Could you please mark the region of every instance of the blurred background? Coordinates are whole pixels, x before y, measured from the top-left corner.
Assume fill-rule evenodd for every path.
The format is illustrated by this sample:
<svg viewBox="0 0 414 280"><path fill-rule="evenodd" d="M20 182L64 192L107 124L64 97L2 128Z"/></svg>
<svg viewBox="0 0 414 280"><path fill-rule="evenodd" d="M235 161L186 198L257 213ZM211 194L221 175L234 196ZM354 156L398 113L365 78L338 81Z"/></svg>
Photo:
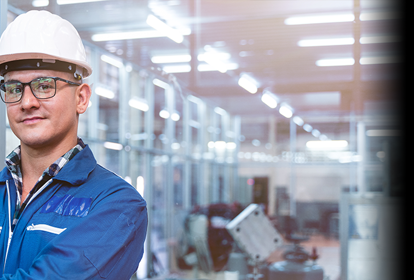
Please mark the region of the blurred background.
<svg viewBox="0 0 414 280"><path fill-rule="evenodd" d="M311 279L397 279L401 257L399 249L401 237L399 207L403 195L402 128L400 75L402 38L399 31L402 25L399 2L387 0L289 1L229 0L2 0L0 6L1 31L19 14L34 9L51 11L70 21L77 29L84 42L93 73L86 81L92 85L93 93L88 111L80 117L79 136L91 146L99 163L115 172L136 187L148 203L149 223L145 254L134 279L248 279L254 268L245 252L224 227L251 203L259 205L272 225L283 237L284 243L276 248L261 265L262 279L300 279L272 277L269 272L271 264L285 261L284 252L299 242L309 254L315 249L318 264L324 273ZM5 116L5 106L0 107L1 157L5 158L19 143L11 131ZM197 246L192 235L203 235L203 246ZM243 259L230 266L237 251ZM238 271L237 276L229 276L228 271ZM262 236L252 234L252 239Z"/></svg>

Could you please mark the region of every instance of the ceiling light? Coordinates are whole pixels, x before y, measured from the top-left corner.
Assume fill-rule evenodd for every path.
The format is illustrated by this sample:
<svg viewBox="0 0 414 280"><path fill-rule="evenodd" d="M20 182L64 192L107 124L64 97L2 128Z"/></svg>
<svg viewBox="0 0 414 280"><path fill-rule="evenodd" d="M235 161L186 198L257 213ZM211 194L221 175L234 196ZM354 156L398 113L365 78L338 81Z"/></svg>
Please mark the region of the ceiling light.
<svg viewBox="0 0 414 280"><path fill-rule="evenodd" d="M105 55L101 55L101 60L114 66L118 68L124 67L123 66L123 62L118 59L116 59L112 57Z"/></svg>
<svg viewBox="0 0 414 280"><path fill-rule="evenodd" d="M147 24L154 28L155 29L163 33L169 38L174 41L174 42L179 43L183 42L183 35L177 30L171 27L153 15L149 15L146 20Z"/></svg>
<svg viewBox="0 0 414 280"><path fill-rule="evenodd" d="M298 126L302 126L304 123L303 119L301 117L297 116L294 116L296 117L292 117L294 118L292 119L294 123L298 125Z"/></svg>
<svg viewBox="0 0 414 280"><path fill-rule="evenodd" d="M330 139L326 136L327 135L322 134L319 136L319 139L322 141L326 141Z"/></svg>
<svg viewBox="0 0 414 280"><path fill-rule="evenodd" d="M115 93L112 90L99 86L95 89L95 93L100 96L105 98L112 99L115 97Z"/></svg>
<svg viewBox="0 0 414 280"><path fill-rule="evenodd" d="M398 57L394 56L379 56L375 57L362 57L360 60L360 65L381 64L398 63L399 61Z"/></svg>
<svg viewBox="0 0 414 280"><path fill-rule="evenodd" d="M159 112L159 116L162 118L167 119L170 117L170 114L167 110L163 109Z"/></svg>
<svg viewBox="0 0 414 280"><path fill-rule="evenodd" d="M55 2L59 5L74 4L84 3L93 2L108 1L106 0L58 0Z"/></svg>
<svg viewBox="0 0 414 280"><path fill-rule="evenodd" d="M360 18L361 21L383 20L394 19L399 18L400 16L398 13L390 11L386 12L375 12L365 13L361 13Z"/></svg>
<svg viewBox="0 0 414 280"><path fill-rule="evenodd" d="M164 33L157 30L143 30L139 31L120 32L116 33L100 33L92 35L91 39L94 41L101 41L122 40L138 39L149 38L153 38L164 37L168 36ZM182 30L179 32L183 35L188 35L192 32L189 33Z"/></svg>
<svg viewBox="0 0 414 280"><path fill-rule="evenodd" d="M293 114L293 108L291 108L288 104L284 103L282 103L280 108L279 111L280 114L287 118L291 118Z"/></svg>
<svg viewBox="0 0 414 280"><path fill-rule="evenodd" d="M367 44L384 43L397 42L401 39L398 36L386 35L382 36L373 36L361 37L360 39L360 43L363 44Z"/></svg>
<svg viewBox="0 0 414 280"><path fill-rule="evenodd" d="M308 132L311 132L313 128L312 127L312 126L308 124L304 124L303 127L304 130Z"/></svg>
<svg viewBox="0 0 414 280"><path fill-rule="evenodd" d="M167 89L170 87L169 84L161 80L157 79L153 79L153 84L157 86L162 88Z"/></svg>
<svg viewBox="0 0 414 280"><path fill-rule="evenodd" d="M109 142L104 142L103 146L108 149L115 150L121 150L123 149L123 145L119 143Z"/></svg>
<svg viewBox="0 0 414 280"><path fill-rule="evenodd" d="M186 73L191 71L191 66L189 65L172 65L170 66L165 66L162 68L164 72L169 73Z"/></svg>
<svg viewBox="0 0 414 280"><path fill-rule="evenodd" d="M356 61L352 58L342 58L338 59L321 59L316 61L316 65L319 66L344 66L353 65L355 62Z"/></svg>
<svg viewBox="0 0 414 280"><path fill-rule="evenodd" d="M222 60L227 60L231 58L231 54L230 53L220 52L214 52L214 55L217 59ZM200 61L205 61L205 57L207 54L208 53L198 54L197 59Z"/></svg>
<svg viewBox="0 0 414 280"><path fill-rule="evenodd" d="M255 94L256 93L258 89L257 87L257 83L254 79L249 76L245 74L242 74L242 75L238 81L239 86L240 86L249 92L253 94Z"/></svg>
<svg viewBox="0 0 414 280"><path fill-rule="evenodd" d="M205 63L198 65L197 70L201 72L213 71L217 71L217 68L209 64ZM225 68L228 70L233 70L238 69L239 65L236 63L225 63Z"/></svg>
<svg viewBox="0 0 414 280"><path fill-rule="evenodd" d="M33 0L32 2L32 6L35 7L45 7L49 5L49 0Z"/></svg>
<svg viewBox="0 0 414 280"><path fill-rule="evenodd" d="M180 115L176 112L175 112L171 114L171 119L174 121L179 121L180 119Z"/></svg>
<svg viewBox="0 0 414 280"><path fill-rule="evenodd" d="M312 135L315 137L319 137L321 133L320 132L319 130L315 129L312 130Z"/></svg>
<svg viewBox="0 0 414 280"><path fill-rule="evenodd" d="M132 107L145 112L148 111L149 107L146 101L141 99L133 98L134 99L130 99L128 104Z"/></svg>
<svg viewBox="0 0 414 280"><path fill-rule="evenodd" d="M309 149L318 150L342 150L347 148L348 146L348 142L345 140L330 140L328 141L309 141L306 143L306 147Z"/></svg>
<svg viewBox="0 0 414 280"><path fill-rule="evenodd" d="M312 24L323 23L344 22L352 22L355 18L353 14L331 14L329 15L321 15L303 16L288 17L284 22L287 25L291 25Z"/></svg>
<svg viewBox="0 0 414 280"><path fill-rule="evenodd" d="M302 47L321 46L325 46L344 45L350 45L354 44L355 39L351 37L349 38L341 38L321 39L311 39L301 40L298 42L298 46Z"/></svg>
<svg viewBox="0 0 414 280"><path fill-rule="evenodd" d="M151 57L151 61L154 63L160 64L161 63L180 63L187 62L191 61L191 55L187 54L183 54L179 55L167 55L163 56L161 55L157 56L153 56Z"/></svg>
<svg viewBox="0 0 414 280"><path fill-rule="evenodd" d="M277 97L274 94L267 90L265 90L262 95L261 99L263 103L264 103L269 107L273 109L277 107L278 101Z"/></svg>
<svg viewBox="0 0 414 280"><path fill-rule="evenodd" d="M372 129L366 131L366 135L370 137L379 137L396 136L401 136L401 131L397 130L389 129Z"/></svg>

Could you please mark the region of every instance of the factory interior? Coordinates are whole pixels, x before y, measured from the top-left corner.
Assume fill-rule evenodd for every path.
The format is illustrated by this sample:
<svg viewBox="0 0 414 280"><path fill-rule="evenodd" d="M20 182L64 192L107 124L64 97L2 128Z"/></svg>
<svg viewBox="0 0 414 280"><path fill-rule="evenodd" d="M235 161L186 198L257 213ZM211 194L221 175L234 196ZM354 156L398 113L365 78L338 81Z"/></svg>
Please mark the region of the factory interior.
<svg viewBox="0 0 414 280"><path fill-rule="evenodd" d="M275 279L342 280L385 280L402 278L403 238L401 207L404 198L403 177L403 123L401 119L401 71L403 39L399 32L402 22L400 2L387 0L99 0L2 0L0 4L0 32L18 15L31 10L48 10L71 22L82 37L93 72L85 81L92 85L93 92L88 110L81 116L78 134L92 149L99 164L113 171L134 186L147 202L149 222L143 259L131 280L144 279L270 280ZM9 127L4 105L0 107L0 158L4 159L20 143Z"/></svg>

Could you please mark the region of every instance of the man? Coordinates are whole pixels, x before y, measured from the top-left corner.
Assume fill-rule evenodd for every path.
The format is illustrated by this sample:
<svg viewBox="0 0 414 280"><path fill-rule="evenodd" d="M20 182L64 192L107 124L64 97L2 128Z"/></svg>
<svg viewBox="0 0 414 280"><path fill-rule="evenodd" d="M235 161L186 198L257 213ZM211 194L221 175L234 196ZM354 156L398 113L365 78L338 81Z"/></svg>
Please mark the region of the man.
<svg viewBox="0 0 414 280"><path fill-rule="evenodd" d="M143 254L143 247L147 226L147 214L146 203L136 190L121 178L97 164L89 147L77 136L78 118L87 109L91 93L89 85L82 82L83 78L89 76L92 70L87 62L84 47L76 30L69 22L46 11L31 11L17 17L7 28L0 39L0 75L5 78L0 84L1 98L5 104L11 129L20 141L20 145L6 159L6 166L0 174L0 266L2 279L129 279L136 270Z"/></svg>

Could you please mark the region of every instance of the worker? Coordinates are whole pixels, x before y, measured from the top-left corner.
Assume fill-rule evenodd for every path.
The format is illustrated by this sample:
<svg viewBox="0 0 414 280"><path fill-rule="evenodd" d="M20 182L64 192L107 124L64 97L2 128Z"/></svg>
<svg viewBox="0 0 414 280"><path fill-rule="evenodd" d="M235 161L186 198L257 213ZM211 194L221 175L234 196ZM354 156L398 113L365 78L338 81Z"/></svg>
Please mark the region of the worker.
<svg viewBox="0 0 414 280"><path fill-rule="evenodd" d="M71 23L47 11L30 11L17 17L6 29L0 39L0 75L5 79L0 82L1 99L5 104L10 127L20 141L20 145L6 157L6 166L0 174L0 279L129 279L136 272L142 256L148 221L146 203L134 187L117 175L97 163L90 148L77 135L79 115L87 110L92 88L82 80L90 75L92 70L87 61L85 49L78 33Z"/></svg>

